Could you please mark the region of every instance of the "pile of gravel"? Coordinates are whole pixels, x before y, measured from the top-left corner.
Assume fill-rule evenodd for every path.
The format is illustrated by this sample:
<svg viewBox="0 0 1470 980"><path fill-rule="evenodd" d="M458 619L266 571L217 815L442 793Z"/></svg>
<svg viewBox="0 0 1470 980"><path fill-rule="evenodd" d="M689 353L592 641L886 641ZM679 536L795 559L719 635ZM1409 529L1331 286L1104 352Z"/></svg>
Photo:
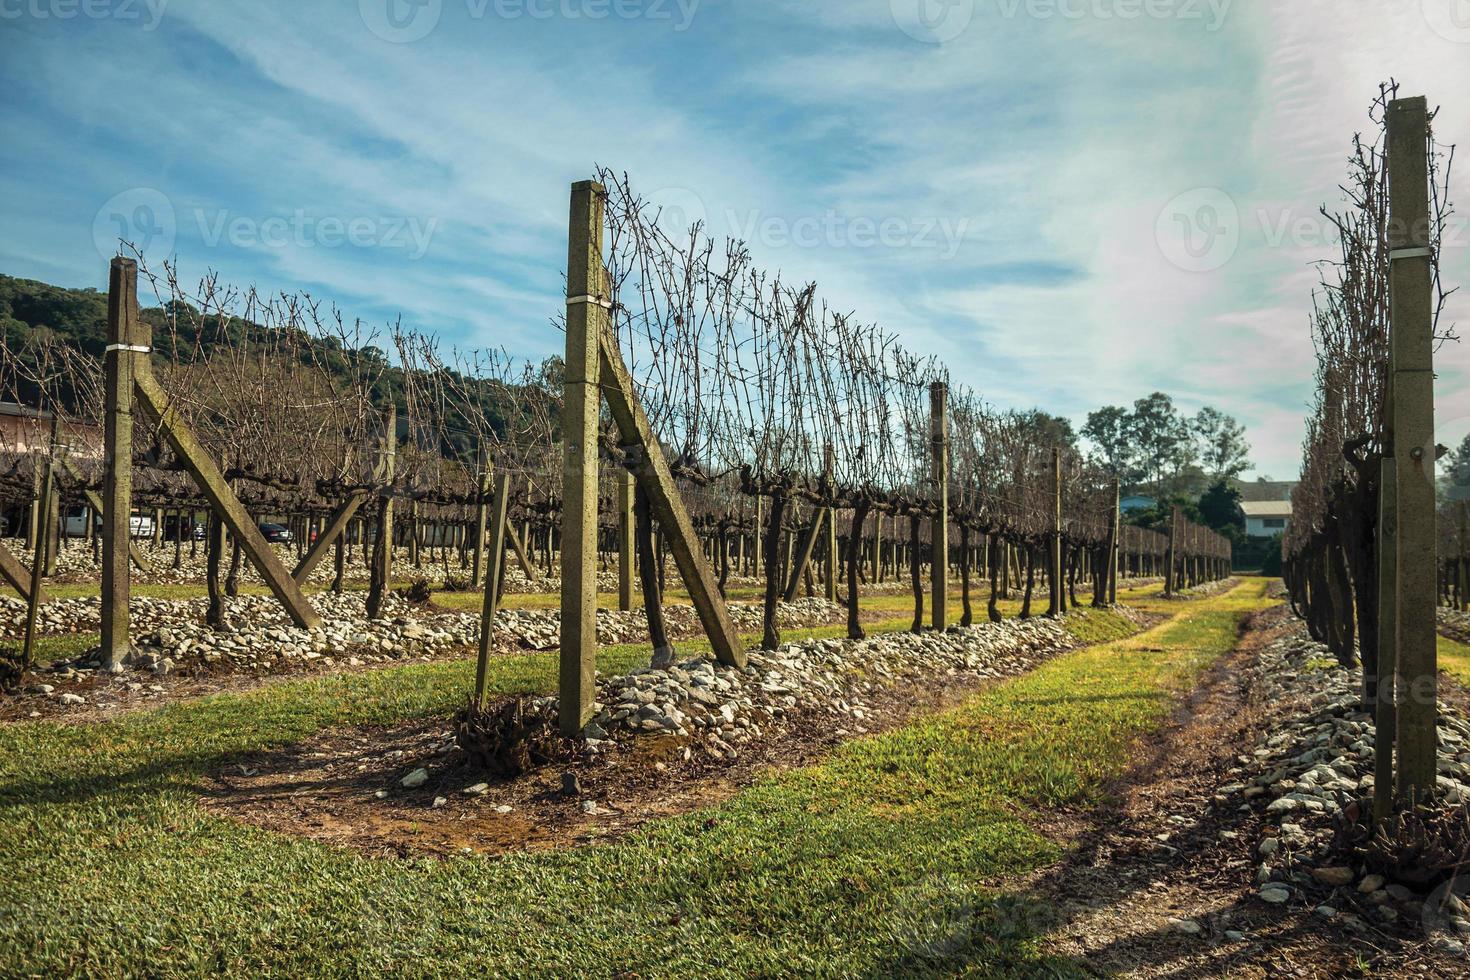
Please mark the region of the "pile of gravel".
<svg viewBox="0 0 1470 980"><path fill-rule="evenodd" d="M1342 809L1373 796L1374 726L1372 717L1362 709L1357 673L1342 669L1325 646L1312 641L1303 628L1267 647L1253 671L1265 702L1301 706L1238 758L1240 764L1229 771L1232 782L1219 788L1216 799L1260 811L1265 829L1253 846L1257 864L1256 882L1260 899L1270 904L1307 903L1320 915L1359 930L1367 928L1366 918L1385 925L1425 916L1426 896L1361 868L1342 864L1331 848ZM1444 803L1470 803L1470 723L1442 704L1436 795ZM1470 933L1470 919L1454 894L1435 895L1433 905L1442 910L1450 932L1435 941L1452 950Z"/></svg>
<svg viewBox="0 0 1470 980"><path fill-rule="evenodd" d="M647 667L601 682L595 716L583 731L594 754L611 742L647 734L687 737L712 758L733 760L747 742L771 735L774 724L794 712L833 715L835 735L866 731L871 697L896 685L929 683L938 677L992 678L1016 675L1073 645L1062 620L1036 618L919 634L889 633L863 640L827 639L783 646L772 652L750 651L748 666L742 670L721 666L708 657L696 657L665 667ZM533 709L551 715L556 711L556 698L534 699Z"/></svg>

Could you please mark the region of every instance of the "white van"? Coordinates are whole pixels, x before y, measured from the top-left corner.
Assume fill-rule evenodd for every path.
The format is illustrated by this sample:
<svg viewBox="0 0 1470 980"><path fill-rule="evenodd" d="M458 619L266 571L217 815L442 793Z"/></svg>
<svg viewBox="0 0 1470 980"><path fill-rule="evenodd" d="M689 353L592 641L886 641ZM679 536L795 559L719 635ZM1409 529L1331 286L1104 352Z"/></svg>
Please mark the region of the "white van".
<svg viewBox="0 0 1470 980"><path fill-rule="evenodd" d="M67 512L64 524L64 534L69 537L79 538L87 536L87 520L93 513L89 506L79 505L70 508ZM130 518L130 533L133 538L151 538L154 532L155 521L152 515L134 511ZM102 525L101 516L93 517L97 532L101 533Z"/></svg>

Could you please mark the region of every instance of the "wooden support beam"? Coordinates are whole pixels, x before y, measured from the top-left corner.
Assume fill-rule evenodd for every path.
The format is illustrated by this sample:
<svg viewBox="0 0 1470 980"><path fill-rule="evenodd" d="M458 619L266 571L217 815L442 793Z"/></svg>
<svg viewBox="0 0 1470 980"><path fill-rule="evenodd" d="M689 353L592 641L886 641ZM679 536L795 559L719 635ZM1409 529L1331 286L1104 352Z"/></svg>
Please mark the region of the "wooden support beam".
<svg viewBox="0 0 1470 980"><path fill-rule="evenodd" d="M321 620L283 564L261 534L255 523L226 482L218 467L190 429L178 416L167 395L147 367L134 374L134 393L139 407L158 427L215 511L237 541L294 623L301 628L319 628Z"/></svg>
<svg viewBox="0 0 1470 980"><path fill-rule="evenodd" d="M367 493L354 493L341 502L317 536L307 553L299 562L291 574L292 579L299 585L305 583L311 572L345 531L349 523L356 514L367 497Z"/></svg>
<svg viewBox="0 0 1470 980"><path fill-rule="evenodd" d="M485 542L488 525L488 507L484 497L490 490L492 483L492 475L481 452L478 486L482 499L476 505L475 527L472 554L471 588L479 588L482 582Z"/></svg>
<svg viewBox="0 0 1470 980"><path fill-rule="evenodd" d="M31 571L5 545L0 539L0 577L16 591L22 600L29 602L31 595ZM48 598L43 588L39 602L45 603Z"/></svg>
<svg viewBox="0 0 1470 980"><path fill-rule="evenodd" d="M137 302L136 263L131 258L114 257L110 269L106 347L104 354L104 490L101 511L104 523L102 549L100 631L101 639L99 658L104 669L115 670L130 652L130 574L132 470L132 410L134 377L138 370L147 368L148 333L141 327Z"/></svg>
<svg viewBox="0 0 1470 980"><path fill-rule="evenodd" d="M1395 491L1398 512L1396 529L1397 735L1398 758L1396 792L1399 800L1427 801L1435 786L1437 739L1436 563L1435 459L1433 400L1433 293L1431 274L1428 168L1428 111L1423 96L1391 101L1386 115L1389 186L1389 311L1393 374L1393 431Z"/></svg>
<svg viewBox="0 0 1470 980"><path fill-rule="evenodd" d="M789 603L795 601L813 552L815 543L829 515L828 508L820 507L814 513L812 522L802 534L794 552L792 564L786 587L783 593L783 601Z"/></svg>
<svg viewBox="0 0 1470 980"><path fill-rule="evenodd" d="M618 479L618 529L619 609L625 613L633 609L634 560L634 492L635 478L631 472L622 470Z"/></svg>
<svg viewBox="0 0 1470 980"><path fill-rule="evenodd" d="M473 700L476 706L482 704L486 691L489 659L493 638L493 629L504 566L505 544L509 490L509 474L501 473L494 477L494 494L490 508L490 520L489 565L486 571L475 685L473 691Z"/></svg>
<svg viewBox="0 0 1470 980"><path fill-rule="evenodd" d="M94 514L101 517L105 511L101 496L90 489L83 489L82 493L92 511L87 515L89 536L95 524ZM128 548L132 563L141 571L146 573L152 571L152 567L129 533ZM68 478L79 483L85 479L72 460L64 455L59 457L59 463Z"/></svg>
<svg viewBox="0 0 1470 980"><path fill-rule="evenodd" d="M530 583L539 583L542 577L540 573L529 560L525 550L523 539L513 523L508 523L506 530L507 539L519 566Z"/></svg>
<svg viewBox="0 0 1470 980"><path fill-rule="evenodd" d="M942 382L933 382L930 387L930 420L931 476L936 512L931 522L931 626L938 631L947 627L948 529L949 525L948 504L949 467L947 415L947 385Z"/></svg>
<svg viewBox="0 0 1470 980"><path fill-rule="evenodd" d="M747 663L745 650L709 567L704 560L697 537L656 438L636 396L633 386L610 328L603 331L600 340L602 387L609 410L618 426L624 448L637 457L631 469L650 502L670 552L699 615L718 662L743 669Z"/></svg>
<svg viewBox="0 0 1470 980"><path fill-rule="evenodd" d="M42 579L46 562L47 543L49 536L46 532L57 506L55 490L55 461L48 456L45 466L40 501L39 524L42 532L36 538L33 551L33 560L30 571L30 587L27 591L27 612L24 633L22 660L23 668L29 668L35 662L34 658L39 609L42 592ZM56 420L53 414L51 444L51 450L54 455L56 440Z"/></svg>

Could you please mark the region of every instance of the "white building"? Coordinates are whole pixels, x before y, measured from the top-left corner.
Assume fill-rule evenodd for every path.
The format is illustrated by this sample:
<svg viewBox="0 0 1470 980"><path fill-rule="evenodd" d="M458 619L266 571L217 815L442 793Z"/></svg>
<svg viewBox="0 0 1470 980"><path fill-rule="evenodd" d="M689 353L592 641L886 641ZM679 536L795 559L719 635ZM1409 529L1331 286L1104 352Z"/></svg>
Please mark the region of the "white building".
<svg viewBox="0 0 1470 980"><path fill-rule="evenodd" d="M1244 501L1240 504L1246 520L1246 533L1247 537L1268 538L1285 532L1291 516L1291 504L1289 500L1269 500L1267 501Z"/></svg>

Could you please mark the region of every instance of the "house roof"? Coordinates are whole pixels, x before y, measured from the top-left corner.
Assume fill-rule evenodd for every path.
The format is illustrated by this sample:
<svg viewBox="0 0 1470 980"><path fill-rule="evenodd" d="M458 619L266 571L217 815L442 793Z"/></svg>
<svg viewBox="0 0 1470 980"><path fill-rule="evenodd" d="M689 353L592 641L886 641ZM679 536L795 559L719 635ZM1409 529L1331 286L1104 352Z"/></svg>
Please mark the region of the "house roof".
<svg viewBox="0 0 1470 980"><path fill-rule="evenodd" d="M1266 501L1243 501L1240 506L1246 517L1271 518L1283 517L1288 519L1292 513L1292 508L1289 500L1270 500Z"/></svg>
<svg viewBox="0 0 1470 980"><path fill-rule="evenodd" d="M1237 481L1233 484L1241 495L1242 500L1246 502L1276 502L1288 500L1298 481Z"/></svg>

